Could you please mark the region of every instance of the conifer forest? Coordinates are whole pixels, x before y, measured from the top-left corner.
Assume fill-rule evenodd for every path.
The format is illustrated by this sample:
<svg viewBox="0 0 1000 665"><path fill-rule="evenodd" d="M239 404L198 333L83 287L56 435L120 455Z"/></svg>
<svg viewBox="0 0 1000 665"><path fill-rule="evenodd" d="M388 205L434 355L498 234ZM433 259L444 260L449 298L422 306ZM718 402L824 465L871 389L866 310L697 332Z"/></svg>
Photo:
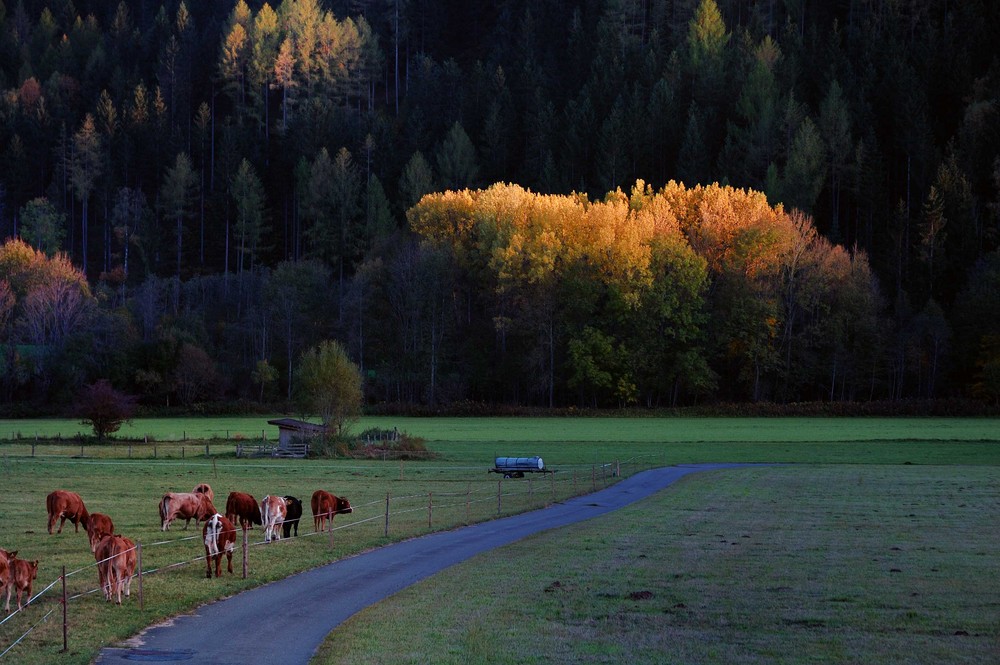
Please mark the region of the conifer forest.
<svg viewBox="0 0 1000 665"><path fill-rule="evenodd" d="M730 403L897 403L932 399L1000 405L1000 5L990 0L384 0L0 0L0 414L60 412L87 386L104 379L145 406L211 410L234 404L282 404L292 396L300 357L323 340L338 340L360 370L367 404L446 409L472 403L537 408L649 408Z"/></svg>

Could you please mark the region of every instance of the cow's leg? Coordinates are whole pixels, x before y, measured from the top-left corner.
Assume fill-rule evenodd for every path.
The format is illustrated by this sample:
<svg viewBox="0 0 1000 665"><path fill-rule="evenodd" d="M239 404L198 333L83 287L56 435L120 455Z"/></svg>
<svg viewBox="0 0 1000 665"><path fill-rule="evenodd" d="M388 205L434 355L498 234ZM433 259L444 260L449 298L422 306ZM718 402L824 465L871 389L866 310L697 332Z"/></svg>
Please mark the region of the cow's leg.
<svg viewBox="0 0 1000 665"><path fill-rule="evenodd" d="M58 518L57 514L51 514L51 512L48 516L48 522L47 529L49 535L52 535L55 524Z"/></svg>
<svg viewBox="0 0 1000 665"><path fill-rule="evenodd" d="M233 566L232 561L233 553L231 549L227 553L228 572L233 575Z"/></svg>

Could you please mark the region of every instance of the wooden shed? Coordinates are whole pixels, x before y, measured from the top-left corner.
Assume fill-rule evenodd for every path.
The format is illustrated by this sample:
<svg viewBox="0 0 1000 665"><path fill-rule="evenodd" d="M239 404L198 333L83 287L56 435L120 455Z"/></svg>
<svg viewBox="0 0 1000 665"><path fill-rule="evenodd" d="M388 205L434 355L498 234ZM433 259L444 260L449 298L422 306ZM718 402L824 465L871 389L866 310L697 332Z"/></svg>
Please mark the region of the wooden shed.
<svg viewBox="0 0 1000 665"><path fill-rule="evenodd" d="M278 426L279 430L278 444L274 454L281 456L305 457L308 452L308 441L313 438L324 433L327 429L322 425L290 418L270 419L267 424Z"/></svg>

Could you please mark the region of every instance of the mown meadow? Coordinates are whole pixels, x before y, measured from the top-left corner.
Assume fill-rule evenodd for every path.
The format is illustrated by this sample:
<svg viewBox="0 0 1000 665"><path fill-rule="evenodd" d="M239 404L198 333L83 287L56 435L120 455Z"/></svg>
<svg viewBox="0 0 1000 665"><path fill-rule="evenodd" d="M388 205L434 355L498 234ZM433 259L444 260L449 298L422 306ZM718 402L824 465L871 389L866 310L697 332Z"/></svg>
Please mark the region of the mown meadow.
<svg viewBox="0 0 1000 665"><path fill-rule="evenodd" d="M611 610L625 595L648 590L658 603L673 599L657 585L657 575L678 560L700 561L711 552L726 553L730 573L743 578L738 545L718 548L718 533L739 544L752 539L757 563L808 579L826 559L822 547L811 545L805 558L788 554L817 520L827 531L824 548L850 530L849 510L872 510L898 517L900 502L917 503L895 524L871 516L869 539L912 530L905 517L933 507L943 524L957 520L970 550L984 547L1000 514L1000 434L997 420L969 419L402 418L365 419L355 428L394 427L424 439L434 458L420 461L236 459L235 443L254 441L254 430L274 441L277 433L262 419L135 421L133 431L106 445L73 436L80 426L70 421L7 421L0 423L0 521L5 528L0 547L42 560L35 594L67 572L68 653L63 652L59 582L22 613L0 626L0 653L31 629L2 659L17 663L89 662L101 646L118 643L148 625L216 598L391 541L523 510L614 482L611 471L620 465L623 476L654 465L714 461L788 463L782 467L699 476L637 508L625 519L612 518L599 527L601 545L579 545L581 536L562 533L575 547L544 546L540 556L585 578L594 561L619 560L619 586L634 572L643 589L626 589L574 596L575 613L563 636L574 643L572 622L601 623L606 614L625 626L630 618ZM355 513L338 517L333 533L314 533L308 509L298 537L262 547L259 531L250 532L249 579L242 580L239 551L234 559L235 575L205 580L200 531L175 523L167 533L160 532L156 504L164 491L188 491L200 481L212 484L220 509L229 491L294 495L306 500L319 487L351 499ZM79 492L91 510L112 515L118 531L143 543L143 603L140 609L136 583L122 608L106 604L100 595L86 537L67 524L61 535L45 533L44 495L56 487ZM470 660L488 641L489 631L515 630L520 614L496 613L487 595L469 610L484 622L462 638L467 647L446 646ZM487 471L494 455L542 455L555 474L505 482ZM690 594L737 600L741 585L680 569L676 573L699 581ZM937 526L922 536L925 548L935 548L938 569L954 557L955 532ZM628 655L649 639L627 630L610 652L595 634L595 660L614 658L618 648ZM935 482L956 494L976 488L976 510L958 509L958 502L934 501ZM728 525L694 520L679 538L677 529L642 528L657 523L676 523L676 516L707 512L712 519L732 519ZM745 530L752 537L732 536L741 522L776 521L783 515L785 542L770 539L771 526ZM555 599L544 587L564 578L540 567L524 589ZM516 549L478 563L488 567L503 559L516 568L521 556L530 572L533 553ZM559 625L550 604L525 602L532 621ZM358 662L382 662L392 648L361 642ZM970 556L962 562L963 575L987 574L992 557ZM865 618L873 612L890 626L898 613L861 596ZM718 613L704 621L735 620L737 610L712 602ZM29 434L44 425L63 439L53 444ZM864 497L855 509L834 500L845 493ZM587 660L585 652L571 651L548 659ZM866 552L870 543L846 540L849 552ZM959 612L964 601L959 593L946 611ZM387 536L385 515L387 495L391 505ZM575 588L599 589L583 580ZM875 578L860 577L859 590ZM845 575L857 566L846 559Z"/></svg>

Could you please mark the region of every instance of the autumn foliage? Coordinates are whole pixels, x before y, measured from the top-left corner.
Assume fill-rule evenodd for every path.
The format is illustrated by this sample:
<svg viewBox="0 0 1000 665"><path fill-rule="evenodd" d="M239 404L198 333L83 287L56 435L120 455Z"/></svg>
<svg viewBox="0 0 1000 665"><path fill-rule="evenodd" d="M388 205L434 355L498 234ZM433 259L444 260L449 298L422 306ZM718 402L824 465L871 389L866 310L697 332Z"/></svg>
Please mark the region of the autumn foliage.
<svg viewBox="0 0 1000 665"><path fill-rule="evenodd" d="M798 395L829 398L862 391L865 364L870 360L880 304L877 285L863 253L851 253L819 236L808 217L770 205L762 193L717 185L688 187L673 181L657 192L639 180L628 195L617 189L598 202L581 195L538 195L516 185L499 184L484 190L427 194L409 213L410 227L429 242L448 248L464 269L488 282L497 335L525 335L548 340L548 348L533 356L539 371L554 384L562 372L567 385L591 404L670 403L712 392L724 381L735 396L757 400Z"/></svg>

